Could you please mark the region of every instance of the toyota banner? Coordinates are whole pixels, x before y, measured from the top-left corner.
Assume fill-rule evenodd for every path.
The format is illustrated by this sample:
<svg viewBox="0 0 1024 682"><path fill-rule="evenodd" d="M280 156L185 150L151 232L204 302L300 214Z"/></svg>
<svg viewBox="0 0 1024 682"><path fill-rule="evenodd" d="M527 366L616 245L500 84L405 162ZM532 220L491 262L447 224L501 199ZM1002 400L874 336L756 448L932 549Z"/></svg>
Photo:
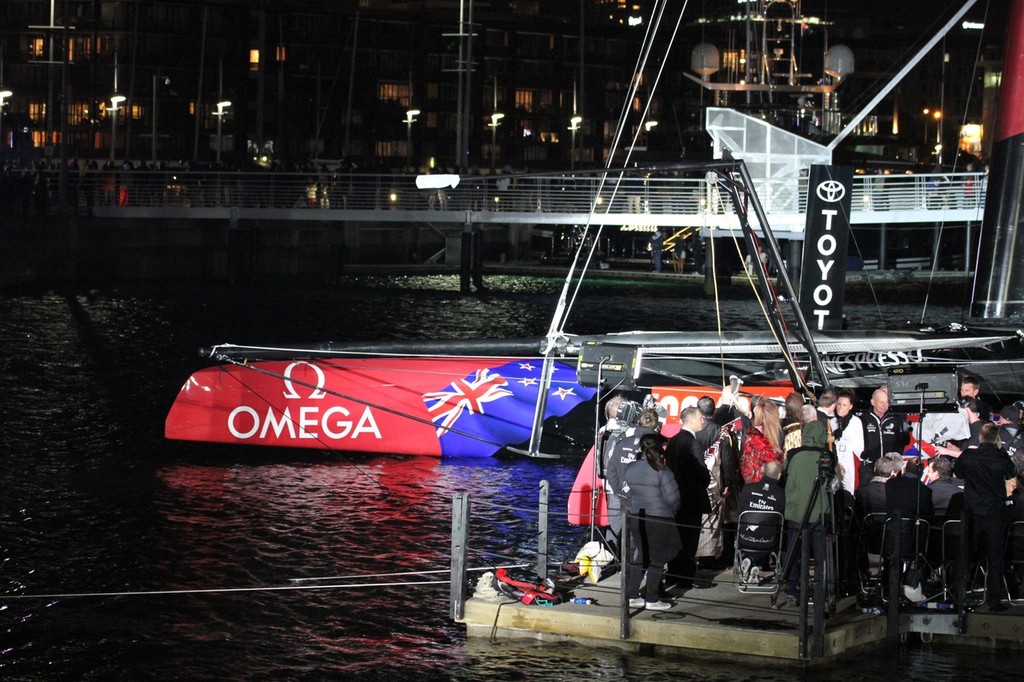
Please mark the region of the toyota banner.
<svg viewBox="0 0 1024 682"><path fill-rule="evenodd" d="M812 164L809 175L806 224L799 298L802 312L813 330L833 330L842 328L842 322L847 250L850 227L850 214L853 168Z"/></svg>

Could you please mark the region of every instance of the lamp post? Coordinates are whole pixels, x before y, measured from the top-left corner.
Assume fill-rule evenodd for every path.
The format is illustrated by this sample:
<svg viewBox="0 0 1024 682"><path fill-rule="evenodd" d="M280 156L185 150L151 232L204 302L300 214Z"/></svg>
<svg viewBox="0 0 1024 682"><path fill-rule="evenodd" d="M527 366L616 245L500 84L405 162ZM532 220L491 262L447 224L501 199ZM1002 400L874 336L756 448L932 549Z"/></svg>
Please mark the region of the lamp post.
<svg viewBox="0 0 1024 682"><path fill-rule="evenodd" d="M570 125L567 129L571 131L571 170L575 170L576 160L576 137L577 133L580 129L583 118L577 114L570 119Z"/></svg>
<svg viewBox="0 0 1024 682"><path fill-rule="evenodd" d="M497 128L500 124L501 119L505 117L505 113L495 112L491 114L491 121L488 125L492 130L492 142L490 152L491 169L495 169L496 132Z"/></svg>
<svg viewBox="0 0 1024 682"><path fill-rule="evenodd" d="M644 123L644 131L645 131L643 147L644 151L649 149L650 134L652 129L658 125L658 121L654 120L649 120Z"/></svg>
<svg viewBox="0 0 1024 682"><path fill-rule="evenodd" d="M411 132L412 124L416 121L416 117L422 112L418 109L410 109L406 111L406 117L403 121L407 127L406 163L405 164L406 169L408 170L411 164Z"/></svg>
<svg viewBox="0 0 1024 682"><path fill-rule="evenodd" d="M158 85L161 80L165 86L170 84L170 79L166 76L162 76L154 71L152 82L152 101L151 124L151 162L155 171L157 161L158 139L158 128L157 124L158 112Z"/></svg>
<svg viewBox="0 0 1024 682"><path fill-rule="evenodd" d="M3 112L4 100L12 96L13 92L8 89L2 89L0 92L0 145L4 144L3 131Z"/></svg>
<svg viewBox="0 0 1024 682"><path fill-rule="evenodd" d="M231 106L232 102L224 100L216 103L217 110L214 115L217 116L217 132L216 155L216 161L219 165L221 161L222 137L222 122L226 109Z"/></svg>
<svg viewBox="0 0 1024 682"><path fill-rule="evenodd" d="M932 115L936 123L935 154L938 165L941 165L942 161L942 111L937 109L933 113Z"/></svg>
<svg viewBox="0 0 1024 682"><path fill-rule="evenodd" d="M117 134L116 130L119 108L119 104L126 100L125 96L115 94L110 98L111 106L110 111L112 126L110 160L112 164L116 158Z"/></svg>

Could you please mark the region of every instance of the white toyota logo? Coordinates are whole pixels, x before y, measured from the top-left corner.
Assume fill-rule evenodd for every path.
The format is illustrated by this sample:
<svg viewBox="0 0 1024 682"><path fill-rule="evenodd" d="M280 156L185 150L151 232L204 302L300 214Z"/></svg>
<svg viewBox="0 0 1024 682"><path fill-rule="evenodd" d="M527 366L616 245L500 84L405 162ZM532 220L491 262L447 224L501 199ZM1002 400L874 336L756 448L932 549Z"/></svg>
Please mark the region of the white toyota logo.
<svg viewBox="0 0 1024 682"><path fill-rule="evenodd" d="M825 202L839 202L845 195L845 188L841 182L834 180L829 180L819 184L816 189L816 193L819 199Z"/></svg>

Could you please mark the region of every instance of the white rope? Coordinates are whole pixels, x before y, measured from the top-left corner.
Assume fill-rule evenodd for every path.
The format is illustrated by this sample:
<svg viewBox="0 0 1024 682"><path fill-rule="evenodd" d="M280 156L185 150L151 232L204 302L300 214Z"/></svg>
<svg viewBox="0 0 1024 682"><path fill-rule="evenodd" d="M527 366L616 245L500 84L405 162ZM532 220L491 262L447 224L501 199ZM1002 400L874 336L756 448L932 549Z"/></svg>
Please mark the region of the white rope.
<svg viewBox="0 0 1024 682"><path fill-rule="evenodd" d="M368 588L451 584L449 580L420 580L412 581L354 583L311 584L249 587L217 588L194 588L188 589L97 592L77 592L34 594L4 594L0 598L24 600L31 599L62 599L96 597L118 597L240 593L340 589L363 589ZM451 569L438 569L434 570L398 572L344 576L335 576L289 579L293 583L323 580L340 580L448 573ZM467 568L467 572L493 571L495 566ZM503 567L508 568L523 568L533 564L514 564Z"/></svg>
<svg viewBox="0 0 1024 682"><path fill-rule="evenodd" d="M166 595L212 594L258 592L341 589L361 589L365 588L422 585L448 585L450 581L444 581L420 581L342 584L273 586L256 587L217 588L169 590L59 593L15 595L3 595L3 599L63 599L89 597L159 596Z"/></svg>
<svg viewBox="0 0 1024 682"><path fill-rule="evenodd" d="M390 577L412 575L445 573L449 573L451 569L436 569L434 570L397 572L388 573L368 574L344 576L328 576L301 578L293 578L289 582L297 582L321 580L338 580L362 578L383 577ZM487 567L467 568L466 572L477 572L494 570L494 566ZM514 564L498 567L499 568L524 568L532 566L532 564Z"/></svg>

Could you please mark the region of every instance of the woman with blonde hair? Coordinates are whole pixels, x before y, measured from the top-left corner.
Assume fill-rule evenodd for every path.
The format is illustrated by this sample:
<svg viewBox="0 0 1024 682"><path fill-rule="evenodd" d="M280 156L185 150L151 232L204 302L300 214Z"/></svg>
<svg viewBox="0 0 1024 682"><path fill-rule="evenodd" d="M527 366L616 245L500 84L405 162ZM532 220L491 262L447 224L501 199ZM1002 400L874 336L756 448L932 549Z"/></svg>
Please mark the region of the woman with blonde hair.
<svg viewBox="0 0 1024 682"><path fill-rule="evenodd" d="M740 460L740 469L744 482L749 484L758 482L762 476L764 465L773 460L783 462L781 425L778 408L772 401L761 396L755 396L753 403L753 424L745 434Z"/></svg>

